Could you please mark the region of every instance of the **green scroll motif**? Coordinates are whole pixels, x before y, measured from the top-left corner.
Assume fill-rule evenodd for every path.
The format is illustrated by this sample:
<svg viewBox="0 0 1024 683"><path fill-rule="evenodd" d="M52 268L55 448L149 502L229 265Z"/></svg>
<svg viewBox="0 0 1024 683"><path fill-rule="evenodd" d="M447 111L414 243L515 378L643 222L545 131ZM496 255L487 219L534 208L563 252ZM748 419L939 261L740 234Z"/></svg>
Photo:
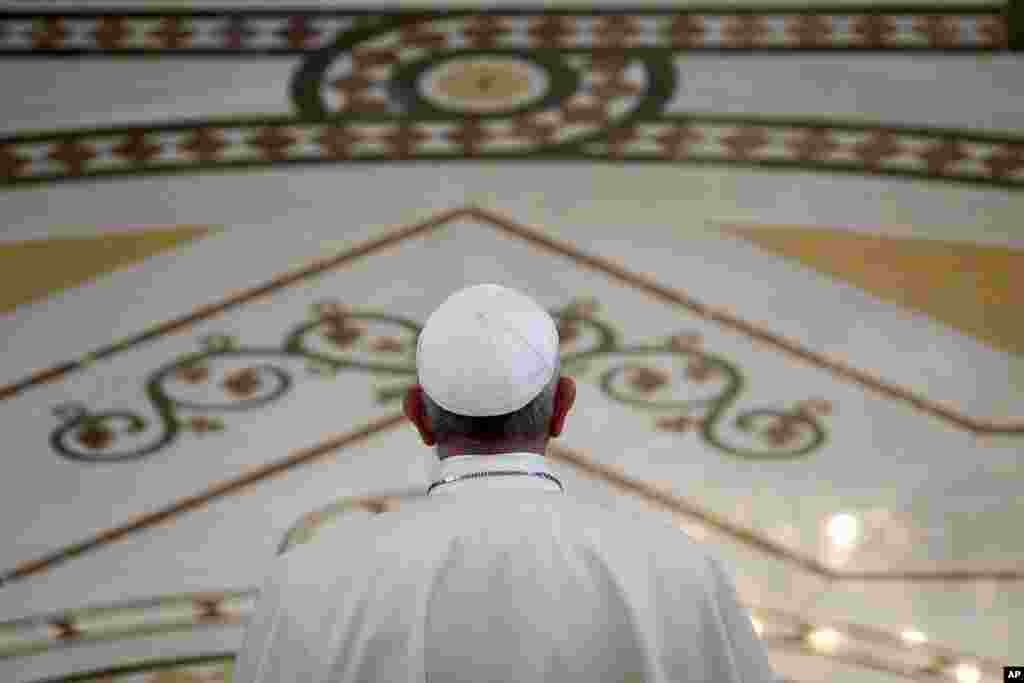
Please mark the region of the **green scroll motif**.
<svg viewBox="0 0 1024 683"><path fill-rule="evenodd" d="M303 359L309 373L331 380L344 372L360 372L401 381L376 388L376 403L386 406L400 400L416 378L414 350L421 325L407 318L378 312L350 310L331 300L313 305L313 317L288 332L281 347L245 347L229 336L215 335L203 338L201 352L182 355L156 370L146 382L146 395L159 423L157 434L152 420L136 412L121 410L93 412L81 403L62 404L53 411L62 423L50 434L51 447L62 457L81 462L105 463L135 460L154 454L177 441L183 431L202 433L222 431L226 425L215 413L234 413L265 407L294 389L294 377L272 359ZM746 411L727 421L744 390L744 378L735 364L699 348L699 335L676 335L658 344L623 345L612 326L594 316L597 302L577 300L551 314L557 322L563 347L576 347L561 356L563 372L585 382L591 366L598 360L620 361L595 378L610 400L655 414L657 428L680 433L694 428L709 447L735 457L760 460L804 458L825 444L826 434L818 416L828 412L828 404L820 400L798 402L792 410L761 408ZM204 384L212 379L211 360L249 357L260 361L226 374L219 385L231 400L202 402L173 396L170 381ZM713 380L722 385L715 395L685 400L668 400L663 397L675 376L650 366L657 357L667 357L677 364L685 363L685 380L701 384ZM728 427L764 442L765 448L745 448L729 439ZM130 448L117 442L142 439L147 442ZM182 410L201 414L183 417ZM373 337L367 333L367 326L377 331Z"/></svg>

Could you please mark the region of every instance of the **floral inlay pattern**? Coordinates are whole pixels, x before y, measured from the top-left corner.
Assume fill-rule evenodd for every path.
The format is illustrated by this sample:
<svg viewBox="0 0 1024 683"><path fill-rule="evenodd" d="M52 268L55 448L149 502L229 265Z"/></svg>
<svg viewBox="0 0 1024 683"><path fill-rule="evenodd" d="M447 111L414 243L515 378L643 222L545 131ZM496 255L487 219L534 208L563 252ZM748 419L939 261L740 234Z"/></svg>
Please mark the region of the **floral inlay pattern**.
<svg viewBox="0 0 1024 683"><path fill-rule="evenodd" d="M376 401L383 406L399 400L415 375L414 351L421 326L412 320L385 313L353 309L333 299L311 305L311 318L287 333L281 348L241 346L235 337L214 335L201 339L202 351L178 357L153 373L145 382L148 401L158 417L158 426L136 411L95 412L80 403L63 404L53 410L62 422L49 439L58 454L82 462L107 462L133 460L155 453L179 439L182 432L204 435L229 429L229 421L212 413L251 410L267 406L294 388L295 378L271 359L302 358L310 374L331 380L346 372L366 372L376 376L404 378L407 383L378 387ZM742 395L744 379L735 364L702 348L702 336L691 331L670 335L665 342L642 345L622 345L612 325L597 318L598 302L583 298L551 313L559 327L562 371L584 381L593 364L618 362L594 378L611 400L656 414L651 425L656 430L697 433L708 446L731 456L756 459L800 458L820 448L827 437L819 417L831 413L831 404L819 398L797 401L792 409L766 408L747 410L726 421ZM261 358L261 362L227 372L215 385L228 397L224 402L197 401L174 395L177 387L200 387L214 382L217 360ZM718 393L698 399L675 400L666 397L682 385L714 387ZM744 437L754 437L763 447L744 447L736 441ZM679 369L675 373L655 364L658 359L673 362Z"/></svg>

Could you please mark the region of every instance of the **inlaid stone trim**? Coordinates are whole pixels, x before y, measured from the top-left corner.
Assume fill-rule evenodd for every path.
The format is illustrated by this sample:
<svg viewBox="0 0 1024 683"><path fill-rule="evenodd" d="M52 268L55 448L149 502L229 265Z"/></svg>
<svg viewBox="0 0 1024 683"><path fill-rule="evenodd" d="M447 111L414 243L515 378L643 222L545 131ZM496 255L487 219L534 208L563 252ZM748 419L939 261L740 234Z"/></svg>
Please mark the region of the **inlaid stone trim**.
<svg viewBox="0 0 1024 683"><path fill-rule="evenodd" d="M640 100L633 89L643 87L644 78L610 74L588 81L594 90L583 90L548 112L517 114L501 122L476 118L439 122L388 120L357 122L310 122L283 117L201 121L148 127L133 126L0 137L0 188L34 187L55 182L305 164L405 161L514 160L603 160L679 164L702 164L879 175L1014 189L1024 187L1024 136L935 128L853 124L826 121L720 115L666 116L657 122L629 116ZM375 109L371 99L356 97L354 107Z"/></svg>
<svg viewBox="0 0 1024 683"><path fill-rule="evenodd" d="M987 51L1008 49L1016 20L1013 3L940 7L857 6L699 7L663 9L632 8L591 10L483 9L468 15L464 10L266 10L262 9L42 12L0 11L0 55L37 56L139 55L162 54L217 56L310 54L347 34L383 26L404 26L403 44L437 49L445 46L438 34L416 28L419 22L451 18L464 23L463 38L473 48L499 47L515 30L507 21L520 22L525 47L568 47L584 32L600 47L618 48L662 46L692 50L954 50Z"/></svg>
<svg viewBox="0 0 1024 683"><path fill-rule="evenodd" d="M81 28L87 16L0 14L0 47L20 36L42 51L58 50L90 31L108 47L135 38L184 55L211 35L198 25L219 20L231 45L260 33L246 23L278 21L273 32L305 55L288 86L296 116L252 116L21 133L0 137L0 190L66 181L304 164L481 159L497 161L606 161L708 164L891 176L1016 189L1024 182L1024 137L1015 132L982 134L975 131L772 117L665 114L665 108L680 87L672 61L688 51L941 49L1006 49L1011 6L987 6L963 15L957 7L922 15L898 8L789 9L578 11L398 12L376 16L357 12L340 19L332 39L324 40L326 19L302 15L234 12L221 17L215 12L94 16L95 28ZM145 21L147 29L130 30L133 21Z"/></svg>
<svg viewBox="0 0 1024 683"><path fill-rule="evenodd" d="M590 254L574 246L552 240L539 230L519 224L502 215L476 207L465 207L441 213L423 222L395 230L380 238L366 242L331 258L322 260L210 305L202 307L185 316L167 321L137 334L84 354L82 358L60 364L33 374L15 383L0 386L0 402L11 399L34 387L59 380L67 374L86 369L94 362L120 353L147 341L180 331L280 289L343 266L364 256L375 253L413 237L425 235L460 218L477 220L507 234L516 236L542 249L562 255L580 266L598 270L611 278L666 302L727 327L793 356L807 363L830 371L841 379L855 382L891 399L905 401L921 411L978 435L1024 435L1024 423L1008 420L1000 421L976 419L953 410L947 405L932 401L810 350L719 309L714 308L601 257ZM683 334L670 340L682 350L701 344L698 337ZM177 372L176 377L205 377L202 368L188 367ZM582 317L593 313L593 307L581 304L572 310ZM563 324L563 328L572 339L571 325ZM390 346L390 342L377 342Z"/></svg>
<svg viewBox="0 0 1024 683"><path fill-rule="evenodd" d="M258 609L259 589L221 591L168 596L79 609L0 623L0 660L30 656L79 645L122 641L137 637L171 636L210 626L245 626ZM933 643L910 644L894 633L875 627L858 624L829 622L828 626L840 632L844 641L842 651L830 653L811 647L808 636L824 625L787 611L740 603L755 621L758 634L769 649L780 649L805 655L831 658L858 668L882 671L918 680L943 674L956 662L970 661L985 675L996 676L1002 669L1001 663ZM192 674L226 672L237 653L174 658L50 679L45 683L72 683L76 681L120 681L119 677L171 669L192 669ZM74 635L62 635L66 628Z"/></svg>
<svg viewBox="0 0 1024 683"><path fill-rule="evenodd" d="M595 269L629 286L735 330L808 363L830 371L842 380L856 382L890 399L905 401L918 410L976 434L1024 435L1024 425L1018 421L979 420L960 414L944 404L935 402L819 354L722 311L706 305L607 260L553 240L539 232L488 211L473 207L447 212L416 225L405 227L342 253L200 309L90 353L83 358L40 371L16 383L0 387L0 401L10 399L33 387L59 380L66 375L89 367L94 361L115 355L146 341L179 331L272 292L414 237L424 235L456 219L468 218L488 223L496 229L521 238L541 248L561 254L581 266ZM227 481L99 535L64 548L0 574L0 585L39 573L68 560L202 506L215 499L234 494L266 478L277 475L332 451L341 445L396 426L404 422L404 416L397 413L349 435L320 444L264 466L240 478ZM982 579L1021 581L1024 573L1001 570L986 572L965 571L939 572L864 573L844 576L855 580L966 581ZM801 402L792 416L815 420L815 416L828 415L833 407L826 401L814 399ZM792 436L792 419L777 419L764 434L783 443ZM658 422L659 428L682 432L707 425L687 415L688 423L679 417ZM681 334L669 339L669 348L686 351L700 346L702 340L696 334ZM184 381L202 381L207 375L202 368L186 364L173 374ZM101 448L113 440L113 434L88 433L92 426L98 432L101 424L80 424L88 435L85 443L95 443ZM792 561L810 571L835 579L841 576L811 560L793 557ZM760 549L779 557L786 557L786 550L763 540L754 542ZM587 317L594 311L593 305L582 301L569 311L576 317ZM128 433L142 429L139 416L126 413L119 416L128 421ZM578 338L578 329L567 319L561 325L569 342ZM703 365L690 371L695 376L711 377L710 368ZM337 315L338 309L328 307L317 312L323 315ZM651 380L640 380L640 392ZM105 419L119 415L105 414Z"/></svg>

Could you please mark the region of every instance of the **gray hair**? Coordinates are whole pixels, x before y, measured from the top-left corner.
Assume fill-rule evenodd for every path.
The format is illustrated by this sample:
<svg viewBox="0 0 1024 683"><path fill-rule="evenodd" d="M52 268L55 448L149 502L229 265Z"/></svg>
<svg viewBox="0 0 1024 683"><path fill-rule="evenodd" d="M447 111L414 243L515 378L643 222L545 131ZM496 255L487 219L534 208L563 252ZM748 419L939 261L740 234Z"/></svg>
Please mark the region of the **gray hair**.
<svg viewBox="0 0 1024 683"><path fill-rule="evenodd" d="M554 376L540 394L519 410L501 415L477 417L454 414L439 406L424 392L423 397L425 411L437 441L442 442L453 436L486 443L493 442L531 440L543 437L549 428L554 410L554 401L560 375L560 361L556 360Z"/></svg>

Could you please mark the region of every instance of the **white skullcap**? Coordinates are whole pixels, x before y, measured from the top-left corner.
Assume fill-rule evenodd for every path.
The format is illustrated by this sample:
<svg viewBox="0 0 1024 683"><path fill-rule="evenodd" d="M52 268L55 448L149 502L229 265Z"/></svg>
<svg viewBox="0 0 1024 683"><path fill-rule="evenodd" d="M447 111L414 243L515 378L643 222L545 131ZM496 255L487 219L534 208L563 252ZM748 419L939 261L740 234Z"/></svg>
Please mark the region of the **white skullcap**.
<svg viewBox="0 0 1024 683"><path fill-rule="evenodd" d="M552 317L530 298L514 290L495 284L480 284L459 290L443 302L429 317L418 338L416 360L419 382L428 396L439 406L452 413L468 416L495 416L519 410L540 394L553 378L559 351L558 330Z"/></svg>

